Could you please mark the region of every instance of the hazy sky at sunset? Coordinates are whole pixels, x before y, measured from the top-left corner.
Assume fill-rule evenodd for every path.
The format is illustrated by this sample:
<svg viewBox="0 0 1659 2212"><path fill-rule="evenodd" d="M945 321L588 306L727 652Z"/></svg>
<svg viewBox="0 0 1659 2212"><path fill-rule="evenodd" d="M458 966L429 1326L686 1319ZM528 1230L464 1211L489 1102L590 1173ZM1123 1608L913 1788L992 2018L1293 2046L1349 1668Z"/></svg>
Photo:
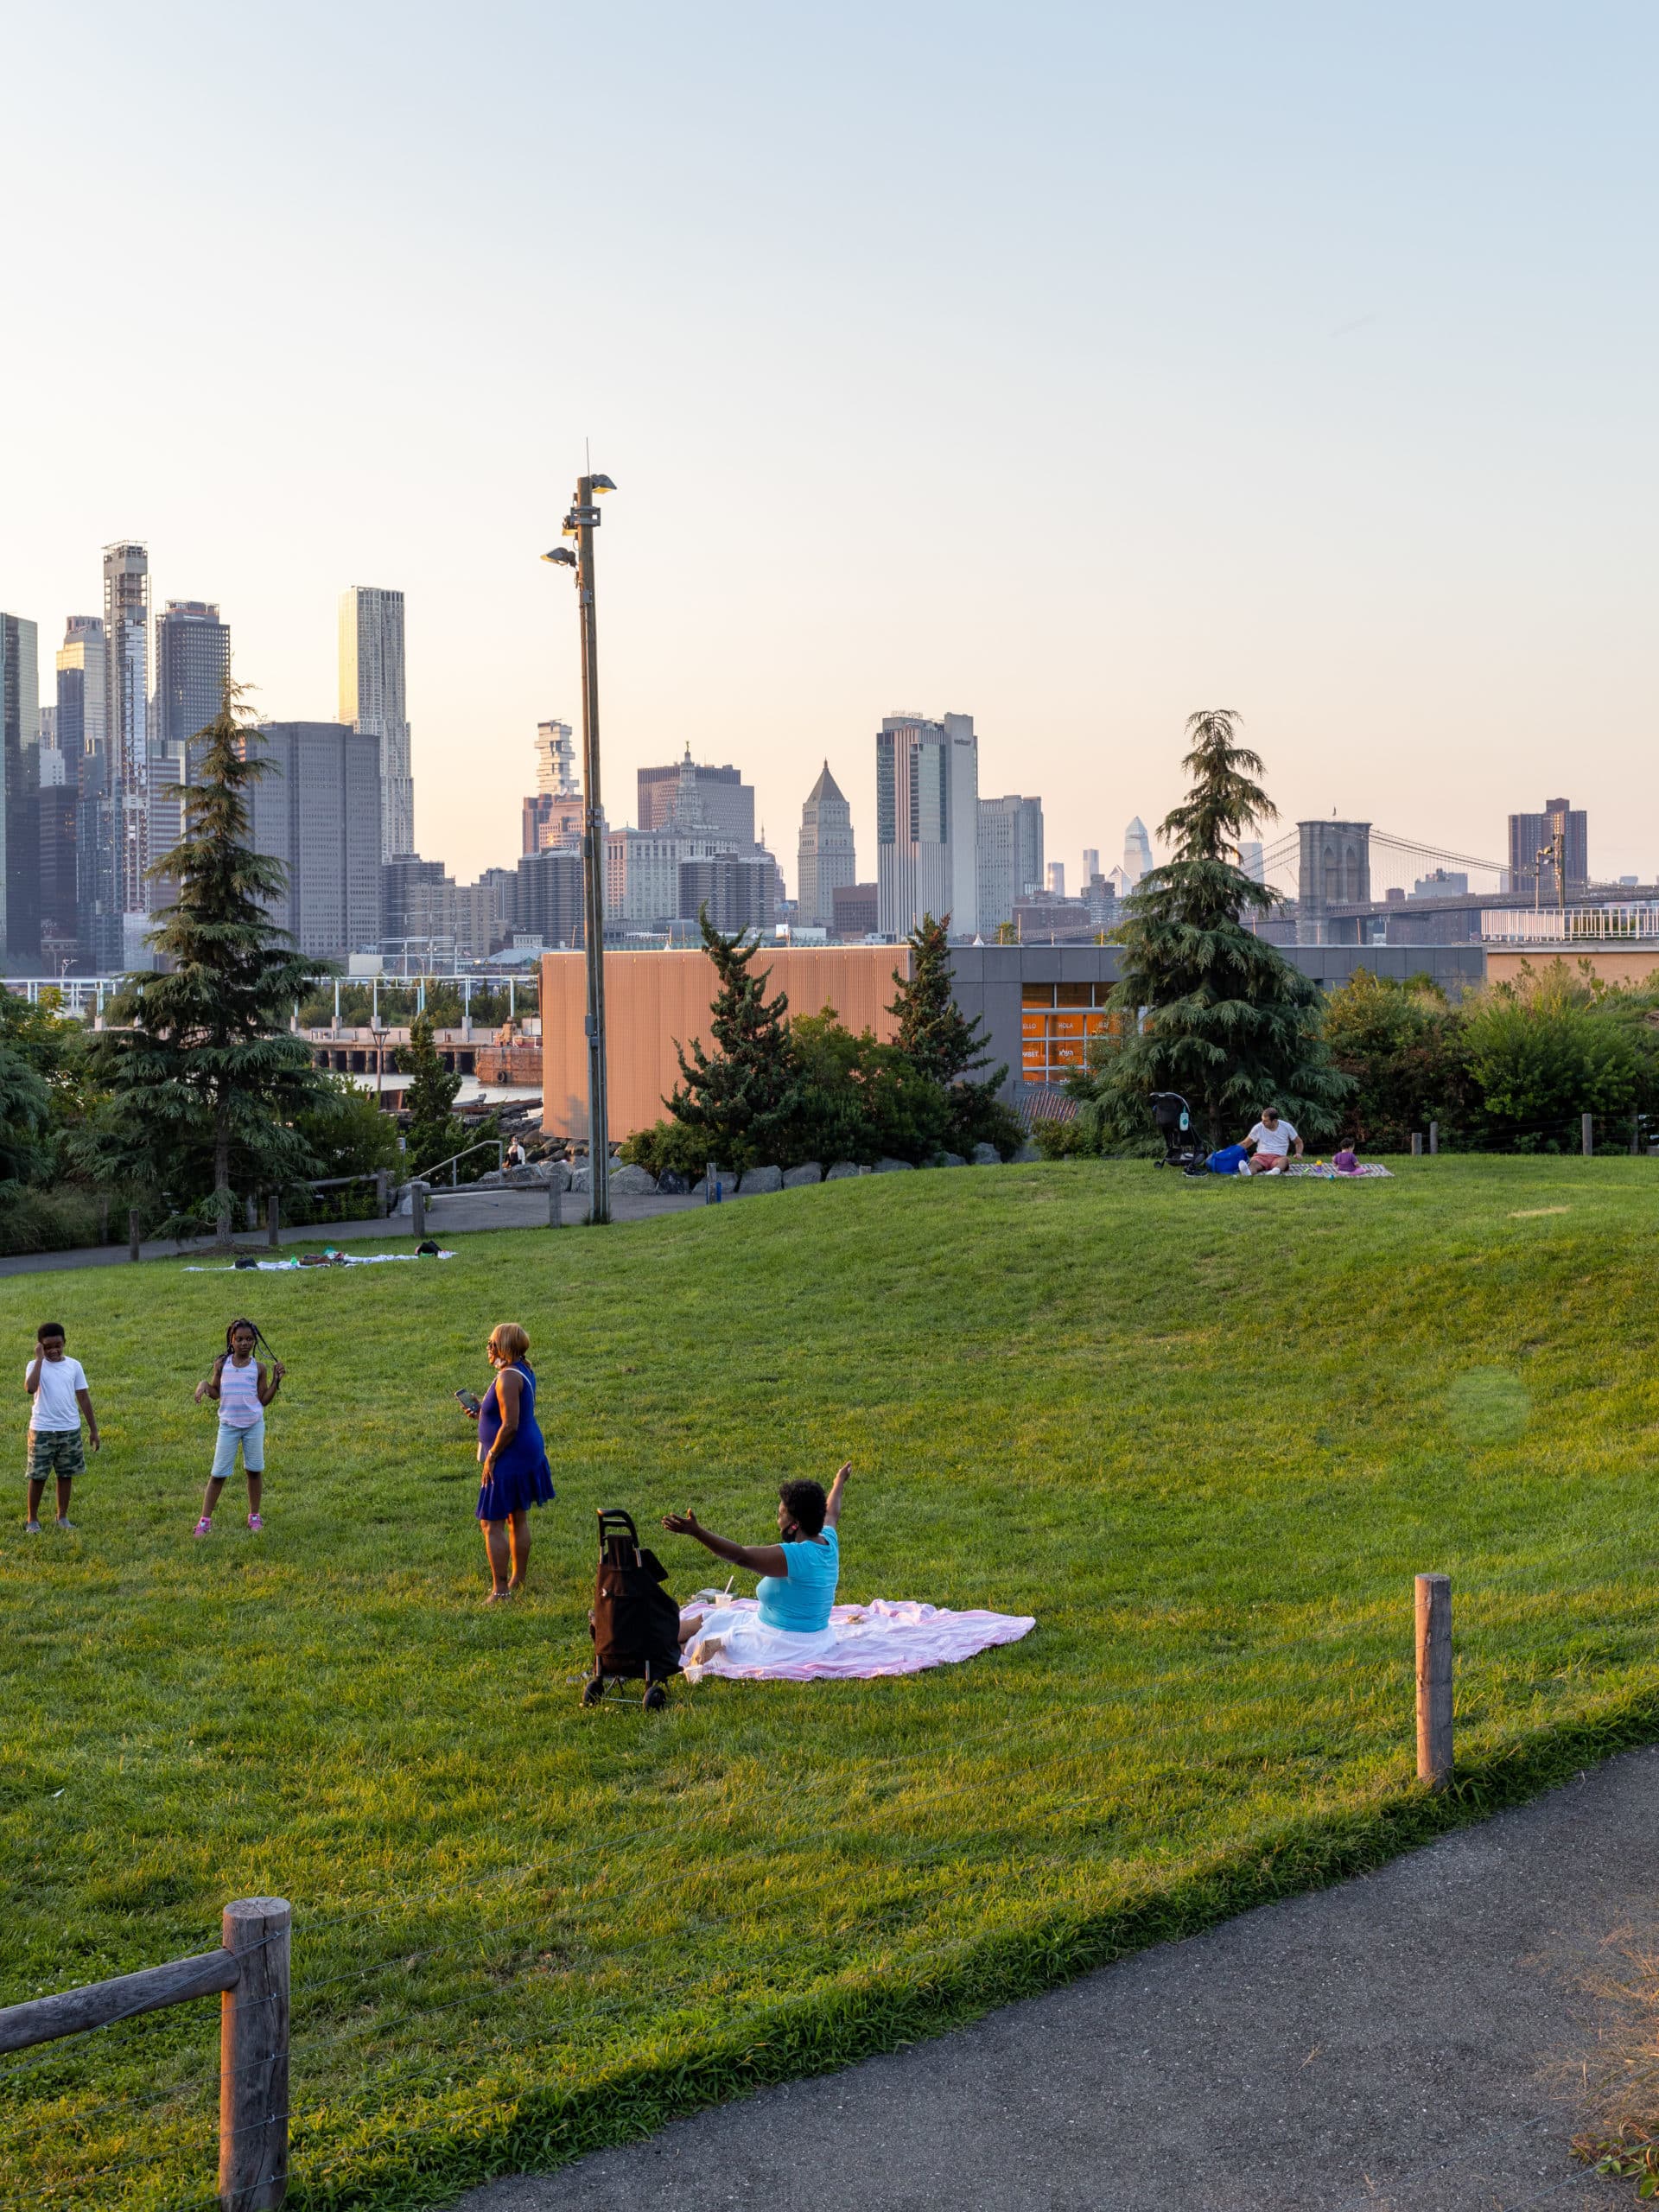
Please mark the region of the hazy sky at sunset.
<svg viewBox="0 0 1659 2212"><path fill-rule="evenodd" d="M97 610L101 543L146 538L156 595L218 599L263 711L333 716L337 594L353 582L405 590L418 843L464 875L515 856L536 719L577 713L572 592L543 566L584 448L619 483L601 535L601 640L608 813L632 819L634 768L680 753L744 766L792 887L799 805L825 756L855 805L861 874L874 874L874 730L895 709L976 715L983 792L1040 792L1052 857L1118 854L1128 816L1154 823L1177 795L1182 718L1201 704L1241 709L1285 821L1334 808L1464 852L1499 856L1507 812L1562 792L1589 809L1592 872L1659 874L1659 780L1654 773L1656 12L1637 4L1237 5L629 4L79 5L16 0L5 10L0 300L0 607L38 620L47 666L67 612Z"/></svg>

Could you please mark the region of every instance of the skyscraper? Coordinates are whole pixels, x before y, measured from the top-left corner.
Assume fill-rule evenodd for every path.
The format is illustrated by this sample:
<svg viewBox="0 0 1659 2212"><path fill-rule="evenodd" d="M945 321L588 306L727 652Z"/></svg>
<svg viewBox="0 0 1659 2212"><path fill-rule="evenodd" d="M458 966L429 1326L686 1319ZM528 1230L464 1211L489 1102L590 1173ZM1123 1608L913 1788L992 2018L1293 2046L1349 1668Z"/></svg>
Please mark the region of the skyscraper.
<svg viewBox="0 0 1659 2212"><path fill-rule="evenodd" d="M833 892L855 882L857 873L850 805L835 782L826 759L822 772L804 804L798 855L798 907L799 922L808 925L833 926Z"/></svg>
<svg viewBox="0 0 1659 2212"><path fill-rule="evenodd" d="M906 713L885 718L876 739L879 927L881 936L904 937L927 913L940 920L949 913L952 935L972 938L978 930L978 833L977 744L971 715L947 712L938 723Z"/></svg>
<svg viewBox="0 0 1659 2212"><path fill-rule="evenodd" d="M1544 902L1560 903L1564 893L1555 865L1556 840L1560 838L1566 894L1582 891L1588 883L1586 811L1572 809L1567 798L1547 799L1542 812L1513 814L1509 817L1510 888Z"/></svg>
<svg viewBox="0 0 1659 2212"><path fill-rule="evenodd" d="M1137 885L1141 877L1152 868L1154 862L1149 837L1143 823L1138 816L1133 818L1126 828L1122 867L1130 888Z"/></svg>
<svg viewBox="0 0 1659 2212"><path fill-rule="evenodd" d="M979 930L987 932L1014 918L1015 899L1040 890L1044 880L1044 824L1041 801L1038 798L1011 794L979 801Z"/></svg>
<svg viewBox="0 0 1659 2212"><path fill-rule="evenodd" d="M561 798L579 797L579 782L575 772L573 726L555 718L538 722L536 742L537 792Z"/></svg>
<svg viewBox="0 0 1659 2212"><path fill-rule="evenodd" d="M1065 898L1065 867L1062 861L1049 861L1046 869L1046 886L1050 897L1056 899Z"/></svg>
<svg viewBox="0 0 1659 2212"><path fill-rule="evenodd" d="M381 852L385 860L415 852L410 728L405 715L404 594L378 588L353 587L342 594L340 608L340 722L377 739L379 761Z"/></svg>
<svg viewBox="0 0 1659 2212"><path fill-rule="evenodd" d="M120 964L135 969L148 964L147 934L154 890L147 880L149 860L149 589L147 550L143 543L127 542L107 545L103 552L104 625L105 636L108 772L114 816L115 911L120 916Z"/></svg>
<svg viewBox="0 0 1659 2212"><path fill-rule="evenodd" d="M729 764L719 767L693 763L689 745L680 763L637 771L639 826L641 830L656 831L675 829L694 836L712 836L740 852L748 853L755 844L754 789L743 782L741 772Z"/></svg>
<svg viewBox="0 0 1659 2212"><path fill-rule="evenodd" d="M26 618L0 612L0 739L3 745L3 776L0 779L0 826L5 858L5 882L0 888L0 921L5 949L10 956L32 964L38 960L40 933L40 880L37 820L39 721L38 634L36 623Z"/></svg>
<svg viewBox="0 0 1659 2212"><path fill-rule="evenodd" d="M56 656L57 738L67 775L75 790L74 880L74 927L79 966L94 973L110 974L121 965L122 950L116 861L115 804L109 777L107 698L108 658L104 621L100 616L68 616L64 641Z"/></svg>
<svg viewBox="0 0 1659 2212"><path fill-rule="evenodd" d="M150 734L152 745L187 744L217 717L231 670L230 627L219 619L219 607L206 602L168 601L155 623L156 680L154 727Z"/></svg>
<svg viewBox="0 0 1659 2212"><path fill-rule="evenodd" d="M259 725L241 741L245 756L265 760L268 772L247 788L253 849L283 861L286 887L268 905L272 921L292 936L300 952L329 958L373 947L380 941L382 884L379 845L380 748L375 736L334 722L271 722Z"/></svg>
<svg viewBox="0 0 1659 2212"><path fill-rule="evenodd" d="M1101 873L1098 849L1084 848L1082 855L1082 870L1084 881L1085 885Z"/></svg>

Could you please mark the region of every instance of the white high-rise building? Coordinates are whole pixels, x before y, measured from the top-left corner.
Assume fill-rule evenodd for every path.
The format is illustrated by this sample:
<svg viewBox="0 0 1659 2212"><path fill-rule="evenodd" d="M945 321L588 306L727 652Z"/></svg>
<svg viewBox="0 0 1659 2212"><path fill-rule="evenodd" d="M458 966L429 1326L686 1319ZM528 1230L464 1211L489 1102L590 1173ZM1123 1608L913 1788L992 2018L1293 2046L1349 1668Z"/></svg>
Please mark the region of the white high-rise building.
<svg viewBox="0 0 1659 2212"><path fill-rule="evenodd" d="M1150 841L1143 823L1138 817L1132 818L1126 830L1122 868L1129 887L1133 888L1154 866Z"/></svg>
<svg viewBox="0 0 1659 2212"><path fill-rule="evenodd" d="M1082 868L1084 882L1085 886L1096 876L1101 874L1099 852L1097 849L1084 848L1082 855Z"/></svg>
<svg viewBox="0 0 1659 2212"><path fill-rule="evenodd" d="M1065 865L1063 861L1051 861L1047 865L1046 874L1047 880L1046 887L1050 896L1058 899L1065 898Z"/></svg>
<svg viewBox="0 0 1659 2212"><path fill-rule="evenodd" d="M556 718L538 722L535 747L537 792L561 799L578 797L573 726Z"/></svg>
<svg viewBox="0 0 1659 2212"><path fill-rule="evenodd" d="M121 961L130 969L149 965L148 918L154 903L154 887L146 878L150 856L149 810L149 589L147 548L131 542L106 545L103 553L104 608L106 658L105 697L109 772L115 817L115 910L120 914Z"/></svg>
<svg viewBox="0 0 1659 2212"><path fill-rule="evenodd" d="M858 880L850 806L831 775L827 760L804 805L798 854L798 918L803 925L833 926L833 893Z"/></svg>
<svg viewBox="0 0 1659 2212"><path fill-rule="evenodd" d="M941 920L949 914L952 936L972 938L979 929L977 744L971 715L946 713L938 723L903 713L885 718L877 736L878 931L882 936L903 937L927 914Z"/></svg>
<svg viewBox="0 0 1659 2212"><path fill-rule="evenodd" d="M378 740L380 766L381 848L383 861L404 856L415 852L410 734L406 715L404 594L399 590L354 586L342 594L340 606L339 722Z"/></svg>

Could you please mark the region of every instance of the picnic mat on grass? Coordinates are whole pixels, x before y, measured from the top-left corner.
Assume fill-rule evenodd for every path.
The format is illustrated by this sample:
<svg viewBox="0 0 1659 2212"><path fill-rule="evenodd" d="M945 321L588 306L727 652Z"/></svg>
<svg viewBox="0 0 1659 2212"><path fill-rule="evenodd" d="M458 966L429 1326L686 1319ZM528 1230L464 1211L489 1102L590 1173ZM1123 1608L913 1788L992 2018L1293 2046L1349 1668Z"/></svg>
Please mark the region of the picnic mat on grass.
<svg viewBox="0 0 1659 2212"><path fill-rule="evenodd" d="M1363 1179L1389 1178L1393 1172L1380 1163L1362 1163L1351 1173L1341 1173L1326 1165L1304 1160L1292 1163L1285 1172L1293 1177L1310 1177L1346 1183Z"/></svg>
<svg viewBox="0 0 1659 2212"><path fill-rule="evenodd" d="M359 1266L407 1262L432 1257L445 1260L456 1256L453 1251L440 1251L434 1255L407 1254L337 1255L326 1260L320 1257L309 1259L259 1260L253 1264L260 1271L294 1271L321 1266ZM196 1262L185 1268L184 1272L213 1272L238 1271L234 1262L207 1266ZM245 1267L239 1271L252 1271Z"/></svg>
<svg viewBox="0 0 1659 2212"><path fill-rule="evenodd" d="M727 1599L706 1618L702 1634L730 1637L729 1647L683 1669L687 1679L694 1683L706 1675L757 1680L854 1679L910 1674L966 1660L988 1649L1021 1639L1035 1626L1034 1617L1009 1616L982 1610L954 1611L916 1601L878 1601L833 1607L829 1631L803 1637L770 1630L759 1621L756 1600Z"/></svg>

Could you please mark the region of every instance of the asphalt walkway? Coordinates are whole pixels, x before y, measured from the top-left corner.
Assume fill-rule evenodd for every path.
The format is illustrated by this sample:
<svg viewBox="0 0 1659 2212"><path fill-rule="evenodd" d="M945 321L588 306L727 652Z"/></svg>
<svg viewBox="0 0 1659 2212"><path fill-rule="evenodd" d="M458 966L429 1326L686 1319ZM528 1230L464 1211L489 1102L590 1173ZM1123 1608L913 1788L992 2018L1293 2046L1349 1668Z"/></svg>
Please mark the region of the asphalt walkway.
<svg viewBox="0 0 1659 2212"><path fill-rule="evenodd" d="M545 1188L532 1190L465 1188L454 1195L439 1194L428 1200L427 1233L440 1240L482 1230L547 1227L548 1198ZM409 1215L289 1229L280 1231L282 1244L340 1244L368 1238L395 1249L412 1236ZM130 1248L124 1243L69 1251L0 1257L0 1276L130 1263ZM624 1224L683 1210L703 1203L690 1197L632 1197L616 1194L612 1198L613 1222ZM141 1258L213 1258L211 1241L182 1253L174 1239L151 1239L141 1243ZM565 1225L581 1225L587 1202L582 1194L566 1192L562 1201ZM243 1230L237 1238L238 1249L263 1256L269 1249L265 1233Z"/></svg>
<svg viewBox="0 0 1659 2212"><path fill-rule="evenodd" d="M1615 2056L1627 2018L1612 1989L1635 1955L1659 1947L1659 1750L1612 1760L1554 1793L1338 1887L1257 1910L1184 1942L1148 1951L931 2043L700 2114L633 2146L594 2155L550 2176L501 2181L466 2196L463 2212L818 2212L833 2204L895 2212L1532 2212L1631 2205L1634 2185L1600 2179L1569 2158L1569 2140L1589 2120L1592 2084Z"/></svg>

